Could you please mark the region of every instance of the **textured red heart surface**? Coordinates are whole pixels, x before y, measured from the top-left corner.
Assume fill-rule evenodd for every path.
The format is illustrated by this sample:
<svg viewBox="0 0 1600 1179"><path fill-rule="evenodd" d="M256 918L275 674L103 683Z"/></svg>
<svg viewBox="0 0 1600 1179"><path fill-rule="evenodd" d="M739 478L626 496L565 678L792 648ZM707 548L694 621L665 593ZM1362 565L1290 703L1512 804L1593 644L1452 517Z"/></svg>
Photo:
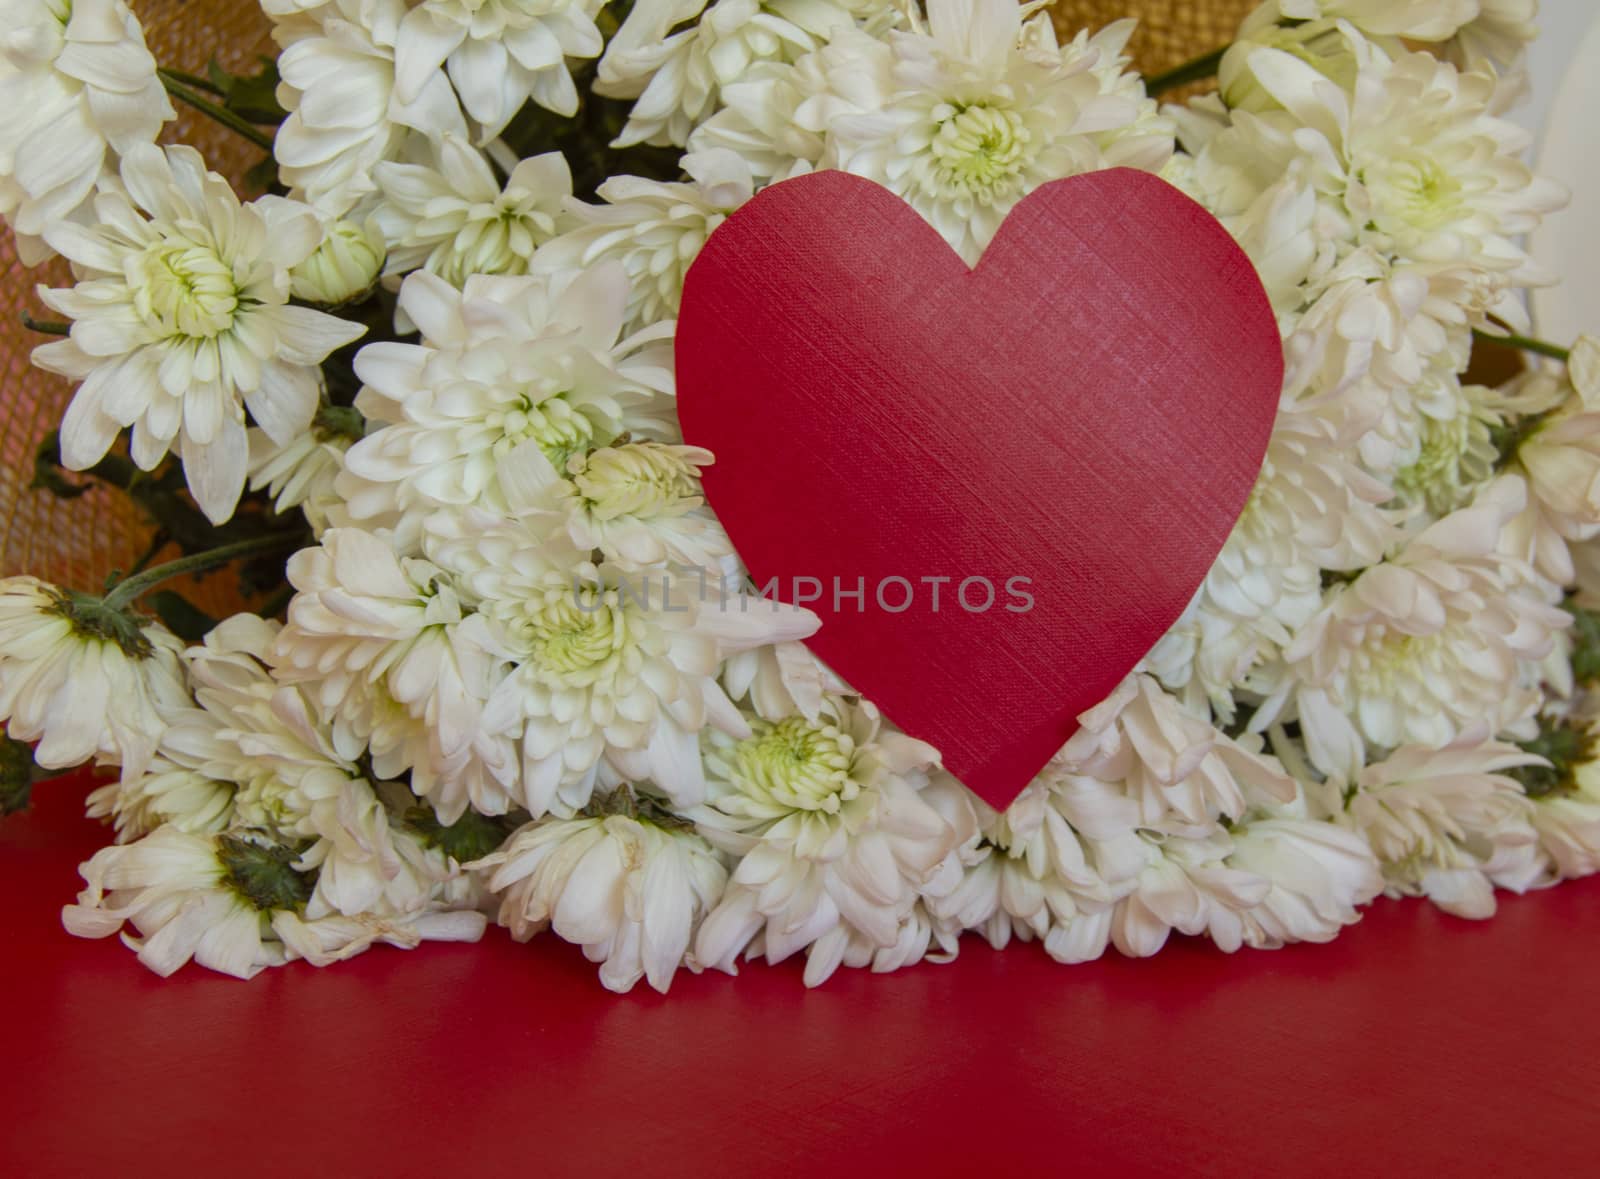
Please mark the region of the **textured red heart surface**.
<svg viewBox="0 0 1600 1179"><path fill-rule="evenodd" d="M768 187L715 230L687 275L676 340L679 412L686 440L716 454L703 480L707 496L757 583L823 617L810 648L905 731L938 747L950 772L996 807L1005 807L1076 728L1076 716L1102 700L1179 617L1228 537L1257 475L1279 398L1283 359L1274 317L1251 263L1219 223L1175 188L1148 174L1119 168L1046 183L1015 207L973 269L912 208L881 186L840 172L821 172Z"/></svg>

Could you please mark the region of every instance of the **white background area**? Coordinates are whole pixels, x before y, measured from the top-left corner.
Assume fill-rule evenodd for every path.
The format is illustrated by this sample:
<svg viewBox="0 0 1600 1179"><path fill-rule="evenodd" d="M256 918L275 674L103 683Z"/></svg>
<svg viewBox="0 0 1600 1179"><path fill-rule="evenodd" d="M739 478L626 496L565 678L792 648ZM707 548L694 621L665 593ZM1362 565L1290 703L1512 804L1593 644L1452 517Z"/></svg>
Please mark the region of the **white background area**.
<svg viewBox="0 0 1600 1179"><path fill-rule="evenodd" d="M1563 277L1559 287L1533 292L1531 302L1537 333L1565 347L1582 331L1600 335L1600 3L1595 0L1542 0L1539 17L1540 37L1529 50L1530 100L1509 116L1535 133L1534 157L1538 171L1562 181L1572 192L1572 205L1549 218L1531 240L1531 251L1537 260Z"/></svg>

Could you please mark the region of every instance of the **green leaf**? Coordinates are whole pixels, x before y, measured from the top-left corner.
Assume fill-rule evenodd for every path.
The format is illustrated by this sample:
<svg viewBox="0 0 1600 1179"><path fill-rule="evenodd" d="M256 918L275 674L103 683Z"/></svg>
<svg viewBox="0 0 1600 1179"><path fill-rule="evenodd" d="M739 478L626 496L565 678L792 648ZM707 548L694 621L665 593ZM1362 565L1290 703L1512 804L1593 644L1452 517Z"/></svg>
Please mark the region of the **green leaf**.
<svg viewBox="0 0 1600 1179"><path fill-rule="evenodd" d="M1573 616L1571 665L1575 681L1584 686L1600 685L1600 612L1592 611L1577 605L1569 600L1563 607Z"/></svg>
<svg viewBox="0 0 1600 1179"><path fill-rule="evenodd" d="M28 808L34 783L39 775L30 746L0 732L0 816L18 813Z"/></svg>
<svg viewBox="0 0 1600 1179"><path fill-rule="evenodd" d="M276 90L280 80L276 63L272 58L260 57L261 68L253 75L235 75L226 70L214 60L207 66L207 74L212 84L222 95L224 107L250 122L263 125L278 125L287 118L287 113L277 101Z"/></svg>

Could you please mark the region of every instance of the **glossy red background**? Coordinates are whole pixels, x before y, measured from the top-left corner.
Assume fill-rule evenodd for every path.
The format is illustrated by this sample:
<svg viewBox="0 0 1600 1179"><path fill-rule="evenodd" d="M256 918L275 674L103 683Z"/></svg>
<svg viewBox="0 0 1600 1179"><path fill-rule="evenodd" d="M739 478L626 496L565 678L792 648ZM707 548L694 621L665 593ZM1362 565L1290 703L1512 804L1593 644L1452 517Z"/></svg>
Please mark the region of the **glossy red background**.
<svg viewBox="0 0 1600 1179"><path fill-rule="evenodd" d="M799 968L750 966L739 976L680 976L671 996L605 993L576 949L550 937L519 947L494 930L481 945L379 951L323 972L298 964L244 984L190 967L163 982L114 942L80 942L61 931L57 910L76 890L75 864L101 843L102 830L77 816L83 783L42 787L35 813L0 823L0 881L11 917L0 995L5 1050L0 1075L0 1173L7 1176L308 1175L1003 1175L1071 1173L1253 1175L1590 1175L1600 1148L1600 1006L1600 879L1505 902L1499 919L1479 925L1445 917L1425 904L1382 902L1334 944L1226 956L1201 943L1179 942L1155 959L1057 967L1032 946L997 954L969 939L959 961L880 977L844 970L817 992L803 990Z"/></svg>

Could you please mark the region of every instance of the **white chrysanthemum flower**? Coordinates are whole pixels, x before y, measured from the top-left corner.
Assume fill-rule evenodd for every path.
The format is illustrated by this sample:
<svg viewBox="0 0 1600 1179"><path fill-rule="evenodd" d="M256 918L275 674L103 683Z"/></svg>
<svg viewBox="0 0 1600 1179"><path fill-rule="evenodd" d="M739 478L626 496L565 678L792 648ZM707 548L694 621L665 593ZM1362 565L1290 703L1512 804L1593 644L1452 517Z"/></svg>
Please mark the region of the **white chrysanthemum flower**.
<svg viewBox="0 0 1600 1179"><path fill-rule="evenodd" d="M1433 42L1445 40L1478 15L1481 0L1269 0L1262 8L1275 8L1282 17L1294 20L1315 20L1321 18L1341 18L1368 33Z"/></svg>
<svg viewBox="0 0 1600 1179"><path fill-rule="evenodd" d="M412 0L395 34L395 95L402 103L416 103L441 76L443 65L468 115L482 128L480 142L495 138L528 99L560 115L571 116L578 110L578 94L568 66L568 58L595 58L602 52L603 37L593 21L604 0Z"/></svg>
<svg viewBox="0 0 1600 1179"><path fill-rule="evenodd" d="M413 9L407 0L331 0L315 5L278 0L263 5L274 22L273 36L280 48L278 102L290 113L275 135L274 152L282 179L324 215L342 216L375 187L372 170L380 161L397 157L413 131L432 136L469 134L460 104L447 76L436 67L419 74L405 100L397 93L395 57L401 23Z"/></svg>
<svg viewBox="0 0 1600 1179"><path fill-rule="evenodd" d="M1448 59L1469 68L1487 62L1503 74L1512 74L1525 55L1526 47L1538 37L1539 29L1536 22L1539 0L1477 0L1478 14L1459 28L1456 35L1442 47Z"/></svg>
<svg viewBox="0 0 1600 1179"><path fill-rule="evenodd" d="M980 807L981 841L961 852L965 873L959 885L947 895L925 899L928 912L961 928L977 929L994 948L1003 949L1014 935L1024 941L1039 939L1049 947L1053 933L1082 915L1103 915L1132 888L1148 857L1138 834L1139 806L1115 785L1049 767L1003 813L996 813L972 799L967 804Z"/></svg>
<svg viewBox="0 0 1600 1179"><path fill-rule="evenodd" d="M1505 769L1535 764L1541 760L1514 746L1484 738L1482 725L1440 748L1410 745L1361 770L1348 805L1348 821L1366 838L1380 862L1389 891L1395 895L1425 895L1441 908L1460 916L1482 918L1494 915L1496 885L1522 891L1536 883L1543 868L1537 857L1538 836L1530 823L1531 803Z"/></svg>
<svg viewBox="0 0 1600 1179"><path fill-rule="evenodd" d="M210 520L229 519L245 484L248 462L245 414L282 445L308 428L318 405L321 363L330 352L363 334L361 325L289 303L289 269L317 248L322 230L309 208L271 196L243 206L223 177L207 172L198 153L189 148L141 145L122 158L122 186L104 191L94 202L99 223L91 229L63 222L45 231L52 245L76 264L77 286L39 292L49 306L73 319L71 337L35 348L35 364L81 382L61 424L62 461L71 469L87 469L103 457L123 428L132 426L131 453L139 467L149 470L176 446L191 492Z"/></svg>
<svg viewBox="0 0 1600 1179"><path fill-rule="evenodd" d="M1237 819L1254 799L1288 801L1294 797L1294 782L1271 760L1227 737L1207 721L1189 712L1147 675L1135 673L1126 678L1105 701L1080 716L1080 728L1052 760L1048 769L1116 784L1134 802L1139 825L1173 833L1202 836L1214 829L1219 815Z"/></svg>
<svg viewBox="0 0 1600 1179"><path fill-rule="evenodd" d="M1360 919L1359 908L1381 893L1385 884L1373 851L1361 835L1322 821L1264 817L1238 826L1229 833L1233 847L1226 864L1267 880L1271 886L1264 897L1250 908L1217 913L1207 932L1226 951L1243 944L1255 948L1274 948L1297 942L1328 942L1344 927Z"/></svg>
<svg viewBox="0 0 1600 1179"><path fill-rule="evenodd" d="M1539 572L1560 586L1571 585L1577 576L1569 546L1600 536L1600 341L1583 335L1573 347L1564 380L1548 370L1534 370L1516 379L1503 393L1505 408L1526 416L1526 426L1519 424L1511 468L1524 474L1530 491L1527 513L1519 523L1517 540L1529 551Z"/></svg>
<svg viewBox="0 0 1600 1179"><path fill-rule="evenodd" d="M522 522L477 513L441 514L430 521L429 556L454 575L477 612L465 622L462 633L508 667L492 692L483 716L484 733L511 738L521 744L521 802L535 818L551 811L568 816L586 804L602 772L613 780L650 781L681 806L699 802L706 788L697 736L707 724L740 737L748 727L715 678L722 659L735 650L808 637L818 626L816 616L801 608L728 591L714 579L658 573L633 575L610 566L596 566Z"/></svg>
<svg viewBox="0 0 1600 1179"><path fill-rule="evenodd" d="M42 237L51 224L79 217L93 196L97 183L117 154L154 141L164 122L175 117L139 24L123 0L0 0L0 108L8 113L0 125L0 215L16 233L19 256L25 265L35 265L50 255Z"/></svg>
<svg viewBox="0 0 1600 1179"><path fill-rule="evenodd" d="M165 825L190 834L213 834L225 830L233 818L236 783L215 779L157 754L141 776L104 785L87 796L87 816L112 820L117 844L134 841Z"/></svg>
<svg viewBox="0 0 1600 1179"><path fill-rule="evenodd" d="M1493 433L1502 420L1493 391L1480 386L1463 385L1451 359L1440 356L1420 383L1392 389L1381 399L1382 413L1373 429L1361 438L1360 453L1370 468L1384 472L1394 488L1397 502L1428 522L1466 505L1492 477L1498 456Z"/></svg>
<svg viewBox="0 0 1600 1179"><path fill-rule="evenodd" d="M1222 829L1200 838L1172 838L1143 833L1138 837L1144 848L1145 862L1128 893L1109 910L1083 914L1051 931L1044 946L1056 960L1071 964L1099 958L1110 944L1129 957L1148 957L1161 950L1173 931L1192 936L1217 930L1222 948L1235 949L1239 943L1228 940L1242 929L1243 914L1264 904L1272 893L1273 883L1261 875L1228 866L1233 843Z"/></svg>
<svg viewBox="0 0 1600 1179"><path fill-rule="evenodd" d="M136 842L102 849L81 867L86 885L76 904L63 909L63 923L69 932L79 937L106 937L130 923L142 937L124 937L145 966L166 977L192 959L207 968L245 979L285 960L281 945L269 933L273 913L304 902L311 889L291 866L292 854L278 847L240 836L194 834L163 826Z"/></svg>
<svg viewBox="0 0 1600 1179"><path fill-rule="evenodd" d="M566 209L577 226L542 247L533 261L536 271L553 272L582 269L606 259L620 260L629 275L628 326L641 328L677 316L685 274L707 238L728 215L751 197L754 183L747 162L726 149L687 153L680 164L693 183L665 183L627 176L611 177L596 192L605 204L594 206L571 200Z"/></svg>
<svg viewBox="0 0 1600 1179"><path fill-rule="evenodd" d="M178 658L183 643L157 621L140 621L87 595L74 594L27 575L0 579L0 719L12 740L38 743L33 754L39 766L61 770L101 756L122 767L124 779L143 775L153 756L163 727L162 711L188 701Z"/></svg>
<svg viewBox="0 0 1600 1179"><path fill-rule="evenodd" d="M705 805L692 812L703 835L740 859L723 899L701 926L694 953L699 964L733 973L740 953L778 962L810 946L805 984L820 985L844 958L836 930L843 924L877 948L895 947L918 898L946 894L960 882L961 865L953 853L975 833L959 830L918 793L938 755L926 744L881 728L877 711L867 704L830 696L815 722L796 715L777 722L756 721L743 741L713 739L706 758L713 783Z"/></svg>
<svg viewBox="0 0 1600 1179"><path fill-rule="evenodd" d="M1286 111L1259 116L1293 135L1289 153L1314 159L1319 190L1347 216L1357 243L1427 266L1476 272L1505 289L1549 282L1516 239L1565 202L1559 185L1532 175L1521 158L1528 144L1528 133L1489 114L1496 84L1492 71L1461 72L1425 53L1404 54L1392 60L1369 45L1352 94L1330 85L1314 67L1279 49L1258 49L1250 56L1250 69ZM1490 310L1497 312L1516 300L1502 295Z"/></svg>
<svg viewBox="0 0 1600 1179"><path fill-rule="evenodd" d="M1600 873L1600 763L1587 758L1573 772L1571 781L1535 799L1529 817L1538 836L1541 850L1549 863L1549 872L1555 879L1568 879ZM1593 754L1593 721L1586 738L1590 743L1584 754Z"/></svg>
<svg viewBox="0 0 1600 1179"><path fill-rule="evenodd" d="M1227 108L1257 113L1280 108L1276 100L1264 89L1249 68L1249 57L1258 48L1266 47L1286 51L1306 62L1333 83L1348 91L1353 89L1359 62L1345 29L1349 27L1332 18L1299 21L1289 26L1279 24L1275 0L1268 0L1247 16L1232 44L1226 49L1218 69L1218 91Z"/></svg>
<svg viewBox="0 0 1600 1179"><path fill-rule="evenodd" d="M291 292L295 298L329 307L336 307L360 300L372 290L384 268L387 255L383 235L371 219L362 224L343 219L334 221L326 227L321 244L310 256L290 269Z"/></svg>
<svg viewBox="0 0 1600 1179"><path fill-rule="evenodd" d="M1263 728L1292 692L1312 761L1325 773L1351 782L1364 759L1363 744L1386 750L1409 744L1440 746L1487 719L1499 732L1529 717L1537 700L1520 673L1549 653L1553 636L1570 618L1547 603L1524 563L1497 551L1503 529L1525 506L1522 480L1509 476L1490 486L1473 506L1451 514L1414 537L1397 555L1331 591L1326 605L1286 649L1287 675L1251 724Z"/></svg>
<svg viewBox="0 0 1600 1179"><path fill-rule="evenodd" d="M343 466L343 456L350 445L359 437L359 414L324 406L318 413L309 430L281 447L259 428L249 431L249 489L267 491L278 514L299 508L318 536L330 525L330 516L344 503L334 487Z"/></svg>
<svg viewBox="0 0 1600 1179"><path fill-rule="evenodd" d="M166 977L190 961L246 980L265 968L303 957L319 967L358 953L379 941L407 949L427 939L476 941L486 924L480 913L425 910L410 913L306 916L317 872L296 865L297 850L250 832L201 835L164 826L134 843L101 849L82 867L86 885L76 904L63 909L63 925L76 936L105 938L130 923L141 936L122 935L145 966Z"/></svg>
<svg viewBox="0 0 1600 1179"><path fill-rule="evenodd" d="M169 760L213 780L234 783L230 826L294 848L293 867L307 877L309 892L303 911L310 920L328 916L404 916L442 907L473 908L477 899L470 883L441 851L428 848L396 818L417 801L406 787L371 782L356 763L363 750L342 739L298 687L277 682L264 664L278 634L277 626L248 615L236 615L212 630L204 644L185 653L196 707L168 713L160 750Z"/></svg>
<svg viewBox="0 0 1600 1179"><path fill-rule="evenodd" d="M626 785L600 804L600 815L570 819L544 818L515 831L501 849L472 865L486 876L488 889L500 896L499 921L521 942L550 927L562 939L581 945L590 961L601 962L600 979L609 990L626 993L643 977L655 991L666 993L701 921L722 895L728 874L717 854L691 827L650 806L641 808ZM619 814L606 809L625 798Z"/></svg>
<svg viewBox="0 0 1600 1179"><path fill-rule="evenodd" d="M865 7L882 15L873 27L889 28L900 15L892 5L828 0L717 0L707 8L703 0L690 0L686 3L637 3L600 60L595 92L608 97L637 99L614 147L645 143L667 146L685 144L691 131L717 108L722 86L738 81L758 61L791 61L816 48L837 30L854 27L855 9Z"/></svg>
<svg viewBox="0 0 1600 1179"><path fill-rule="evenodd" d="M1258 479L1233 530L1211 568L1192 606L1148 657L1147 663L1170 689L1189 689L1225 717L1233 714L1232 692L1257 665L1268 661L1322 605L1322 570L1357 570L1378 561L1394 537L1392 524L1379 506L1392 497L1389 489L1360 468L1352 443L1354 431L1317 411L1290 406L1279 412Z"/></svg>
<svg viewBox="0 0 1600 1179"><path fill-rule="evenodd" d="M569 457L610 442L623 432L660 436L671 416L672 346L661 331L621 338L629 282L620 264L605 261L590 270L511 278L470 277L461 292L427 271L409 275L401 290L401 308L423 332L420 344L380 343L361 349L355 367L366 385L355 403L374 428L344 456L352 479L339 483L358 519L428 505L507 507L499 473L502 460L520 451L543 456L554 470L564 469Z"/></svg>
<svg viewBox="0 0 1600 1179"><path fill-rule="evenodd" d="M454 577L426 560L397 553L389 539L354 529L329 529L318 547L303 550L289 559L286 575L297 591L288 608L288 622L273 643L272 656L280 682L301 684L333 722L335 739L343 748L368 750L384 776L411 769L413 791L430 799L442 822L453 823L470 804L481 813L500 814L509 809L516 767L511 748L482 732L482 713L495 679L494 659L464 636L463 622L471 607L463 607ZM383 725L385 706L392 701L427 732L426 760L405 766L400 760L418 750L407 739L410 730Z"/></svg>
<svg viewBox="0 0 1600 1179"><path fill-rule="evenodd" d="M457 137L447 136L434 147L434 164L383 162L373 171L381 196L372 218L389 244L387 274L397 277L422 267L460 288L472 274L525 274L537 246L553 237L564 222L563 203L571 194L571 174L561 152L546 153L517 163L502 187L484 154Z"/></svg>
<svg viewBox="0 0 1600 1179"><path fill-rule="evenodd" d="M846 102L810 101L798 113L802 125L824 136L828 146L821 162L875 180L899 194L921 213L971 265L1012 207L1030 190L1047 181L1108 166L1108 148L1124 130L1136 133L1141 150L1113 162L1155 170L1164 163L1172 147L1170 137L1149 140L1149 101L1135 91L1109 92L1094 71L1101 51L1092 39L1057 48L1047 15L1034 16L1025 28L1016 0L935 0L929 5L927 30L892 34L886 47L865 37L833 45L857 45L866 62L839 61L830 75ZM884 88L869 101L859 91L876 81Z"/></svg>
<svg viewBox="0 0 1600 1179"><path fill-rule="evenodd" d="M704 504L699 470L713 461L711 453L700 448L648 442L627 442L575 455L568 461L564 480L555 485L557 508L564 516L567 537L578 550L596 550L623 569L638 569L672 563L712 570L733 553L725 533Z"/></svg>

